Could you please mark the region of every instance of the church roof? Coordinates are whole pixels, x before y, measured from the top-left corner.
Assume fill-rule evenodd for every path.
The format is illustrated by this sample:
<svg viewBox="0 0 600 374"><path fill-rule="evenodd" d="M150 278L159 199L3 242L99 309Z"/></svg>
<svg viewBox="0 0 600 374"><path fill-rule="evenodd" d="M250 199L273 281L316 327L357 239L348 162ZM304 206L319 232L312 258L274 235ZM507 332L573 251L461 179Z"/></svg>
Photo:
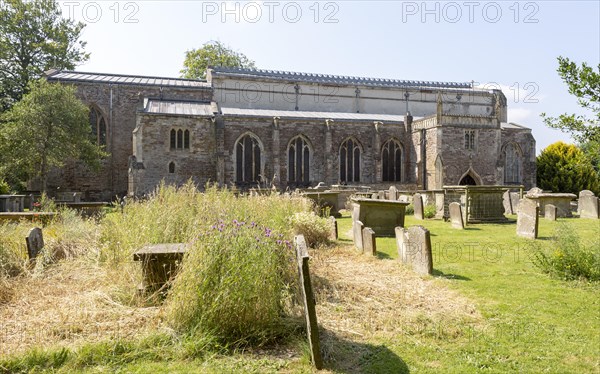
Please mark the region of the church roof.
<svg viewBox="0 0 600 374"><path fill-rule="evenodd" d="M205 81L188 79L145 76L116 74L94 73L87 72L67 71L49 70L46 74L47 79L51 81L84 82L118 84L136 85L159 86L181 87L190 88L211 88L210 84Z"/></svg>
<svg viewBox="0 0 600 374"><path fill-rule="evenodd" d="M501 125L501 129L506 129L525 130L532 130L529 128L512 122L506 123L507 122L502 122Z"/></svg>
<svg viewBox="0 0 600 374"><path fill-rule="evenodd" d="M211 103L204 102L182 101L164 100L148 99L145 105L144 112L149 113L163 114L182 115L209 116L213 116L216 108L210 105Z"/></svg>
<svg viewBox="0 0 600 374"><path fill-rule="evenodd" d="M403 115L378 114L360 113L330 112L299 111L285 110L250 109L222 107L221 111L224 116L249 117L276 117L292 119L320 119L324 120L328 119L350 121L373 121L390 122L403 123L404 119Z"/></svg>
<svg viewBox="0 0 600 374"><path fill-rule="evenodd" d="M212 67L213 75L265 78L285 81L336 84L369 86L376 87L420 87L443 88L453 88L468 89L472 88L472 84L467 82L444 82L426 81L406 80L375 78L321 74L270 70L237 68L225 67Z"/></svg>

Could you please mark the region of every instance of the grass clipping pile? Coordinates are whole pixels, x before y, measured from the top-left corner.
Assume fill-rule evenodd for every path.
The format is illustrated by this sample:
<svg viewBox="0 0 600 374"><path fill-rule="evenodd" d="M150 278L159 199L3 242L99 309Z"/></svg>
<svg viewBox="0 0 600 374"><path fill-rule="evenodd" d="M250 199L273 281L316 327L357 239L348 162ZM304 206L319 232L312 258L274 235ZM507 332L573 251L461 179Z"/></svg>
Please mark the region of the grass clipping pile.
<svg viewBox="0 0 600 374"><path fill-rule="evenodd" d="M83 344L112 339L125 339L134 338L156 329L159 319L159 307L137 307L117 298L123 291L119 289L121 281L115 278L120 276L82 259L70 259L45 268L41 274L24 274L4 281L10 295L0 305L0 356L23 353L33 348L38 349L61 347L76 347Z"/></svg>
<svg viewBox="0 0 600 374"><path fill-rule="evenodd" d="M323 350L327 359L337 361L336 345L340 340L357 342L390 341L399 341L407 337L417 340L424 337L439 339L460 339L465 333L465 326L477 326L484 320L471 301L446 287L443 282L424 278L416 274L396 260L383 260L359 254L347 247L328 250L312 250L311 275L316 293L317 313L320 327ZM347 362L350 366L355 364Z"/></svg>

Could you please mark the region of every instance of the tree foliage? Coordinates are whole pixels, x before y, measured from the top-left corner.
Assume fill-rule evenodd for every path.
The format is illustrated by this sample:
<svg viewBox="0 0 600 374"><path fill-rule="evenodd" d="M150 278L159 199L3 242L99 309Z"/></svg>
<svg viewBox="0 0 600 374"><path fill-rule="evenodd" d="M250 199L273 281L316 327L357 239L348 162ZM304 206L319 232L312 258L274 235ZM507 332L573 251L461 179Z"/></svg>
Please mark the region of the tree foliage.
<svg viewBox="0 0 600 374"><path fill-rule="evenodd" d="M585 63L580 66L564 57L558 57L559 66L557 70L563 81L567 84L569 93L575 96L580 106L586 111L591 112L591 116L564 113L556 117L547 116L546 113L542 113L542 117L546 125L552 128L559 129L564 132L570 133L573 138L579 144L586 155L590 160L599 178L600 178L600 63L596 71Z"/></svg>
<svg viewBox="0 0 600 374"><path fill-rule="evenodd" d="M29 92L8 111L3 114L3 119L6 123L0 129L0 178L4 177L9 180L40 177L43 191L47 190L47 177L51 167L62 167L68 159L80 159L92 167L98 167L100 159L106 155L100 146L93 143L89 123L89 109L75 96L75 87L49 83L44 78L30 83Z"/></svg>
<svg viewBox="0 0 600 374"><path fill-rule="evenodd" d="M596 193L600 193L600 180L589 159L579 147L559 141L550 145L541 152L537 159L537 177L538 187L555 192L572 193L578 194L581 190L588 189Z"/></svg>
<svg viewBox="0 0 600 374"><path fill-rule="evenodd" d="M186 52L186 56L184 62L184 67L181 71L181 77L191 79L205 79L207 68L211 66L233 67L244 68L255 68L255 63L242 53L235 51L218 41L212 41L204 44L201 48L191 50Z"/></svg>
<svg viewBox="0 0 600 374"><path fill-rule="evenodd" d="M63 19L61 11L55 0L2 0L0 4L0 112L6 110L16 103L27 91L30 80L39 78L46 71L52 68L61 69L74 69L76 65L86 61L90 56L83 51L86 43L79 40L84 24L67 19Z"/></svg>

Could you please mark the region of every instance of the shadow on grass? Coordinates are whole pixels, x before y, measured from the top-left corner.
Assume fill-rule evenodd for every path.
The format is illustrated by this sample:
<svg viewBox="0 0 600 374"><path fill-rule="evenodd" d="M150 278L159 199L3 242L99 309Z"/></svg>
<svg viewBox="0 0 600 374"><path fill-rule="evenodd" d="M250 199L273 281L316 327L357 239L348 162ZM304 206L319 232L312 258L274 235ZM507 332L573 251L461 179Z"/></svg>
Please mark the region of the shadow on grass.
<svg viewBox="0 0 600 374"><path fill-rule="evenodd" d="M376 255L378 259L394 259L388 254L383 252L377 251Z"/></svg>
<svg viewBox="0 0 600 374"><path fill-rule="evenodd" d="M410 372L406 363L396 354L384 345L378 345L360 342L356 342L337 335L333 332L320 327L319 331L324 364L324 368L330 370L335 373L392 373L405 374Z"/></svg>
<svg viewBox="0 0 600 374"><path fill-rule="evenodd" d="M433 276L447 279L458 280L467 281L471 281L471 278L455 274L449 273L445 273L439 270L434 269L433 272Z"/></svg>
<svg viewBox="0 0 600 374"><path fill-rule="evenodd" d="M466 226L465 225L464 230L471 231L480 231L481 229L476 227L470 226Z"/></svg>

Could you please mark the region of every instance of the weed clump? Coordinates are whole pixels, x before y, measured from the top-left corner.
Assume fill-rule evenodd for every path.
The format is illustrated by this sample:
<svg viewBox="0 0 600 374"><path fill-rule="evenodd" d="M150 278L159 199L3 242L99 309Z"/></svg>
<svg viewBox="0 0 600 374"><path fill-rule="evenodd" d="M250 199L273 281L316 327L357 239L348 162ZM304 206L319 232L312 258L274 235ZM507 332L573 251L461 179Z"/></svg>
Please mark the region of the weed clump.
<svg viewBox="0 0 600 374"><path fill-rule="evenodd" d="M296 275L294 256L291 243L285 236L255 222L234 221L220 221L198 236L186 254L180 273L176 278L167 300L167 313L173 327L182 332L198 332L215 336L224 343L231 344L245 343L260 344L267 342L281 335L285 330L286 305L291 301Z"/></svg>
<svg viewBox="0 0 600 374"><path fill-rule="evenodd" d="M561 279L568 280L577 280L582 279L590 281L600 281L600 242L597 237L594 242L586 244L582 242L576 232L569 225L563 224L557 228L554 240L550 248L536 247L533 259L535 265L544 272Z"/></svg>
<svg viewBox="0 0 600 374"><path fill-rule="evenodd" d="M290 219L294 232L294 234L303 234L309 247L314 247L327 244L329 242L329 238L331 231L330 222L325 218L320 217L313 212L300 212L295 214Z"/></svg>

